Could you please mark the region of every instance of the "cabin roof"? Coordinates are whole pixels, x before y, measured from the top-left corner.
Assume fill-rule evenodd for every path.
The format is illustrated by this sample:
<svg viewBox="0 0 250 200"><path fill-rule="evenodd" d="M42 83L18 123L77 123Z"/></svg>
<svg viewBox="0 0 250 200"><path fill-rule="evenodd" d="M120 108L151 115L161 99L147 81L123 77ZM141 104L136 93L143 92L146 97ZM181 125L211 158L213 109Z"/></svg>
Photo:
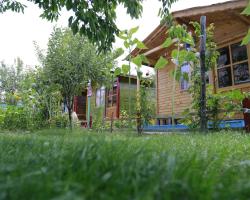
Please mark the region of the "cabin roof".
<svg viewBox="0 0 250 200"><path fill-rule="evenodd" d="M201 15L207 15L207 24L215 23L215 27L219 27L224 26L225 31L215 31L215 38L217 38L217 43L221 41L222 38L228 38L237 36L242 37L245 33L241 30L248 30L250 23L250 17L244 16L240 14L249 2L246 0L234 0L230 1L204 6L190 8L183 10L177 11L172 13L174 20L181 24L185 24L189 26L189 21L199 21ZM167 58L169 55L169 51L161 47L161 45L167 37L167 26L159 24L143 41L148 48L147 50L134 49L130 55L135 56L140 53L146 55L150 63L149 66L153 66L160 55L165 55ZM237 30L232 30L230 33L230 29L236 23L240 24Z"/></svg>

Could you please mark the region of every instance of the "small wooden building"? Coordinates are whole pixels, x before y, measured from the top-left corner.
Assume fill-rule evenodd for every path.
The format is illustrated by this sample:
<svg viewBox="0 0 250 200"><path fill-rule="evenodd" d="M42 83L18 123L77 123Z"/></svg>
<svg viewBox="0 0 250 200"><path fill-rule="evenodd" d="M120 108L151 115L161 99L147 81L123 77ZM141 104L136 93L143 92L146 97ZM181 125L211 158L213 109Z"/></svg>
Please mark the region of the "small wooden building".
<svg viewBox="0 0 250 200"><path fill-rule="evenodd" d="M113 88L109 89L106 90L105 99L106 99L105 104L105 118L109 119L113 118L114 119L119 119L120 117L121 111L129 112L129 95L131 99L131 110L134 111L135 109L136 94L136 90L137 78L134 76L130 76L131 84L129 90L129 77L127 76L120 76L114 81Z"/></svg>
<svg viewBox="0 0 250 200"><path fill-rule="evenodd" d="M200 21L200 17L204 14L207 18L207 24L214 23L215 27L215 32L214 39L218 46L218 50L220 54L218 65L214 71L209 72L209 82L213 87L215 93L237 89L245 92L250 90L250 77L249 73L250 45L242 46L240 44L243 38L247 33L250 26L250 17L242 15L240 14L248 4L248 0L235 0L207 6L197 7L179 11L172 13L175 20L180 24L185 24L191 31L192 28L189 22L194 21ZM173 78L171 74L174 66L170 61L169 63L164 69L157 70L156 79L156 93L158 124L168 124L168 120L171 116L171 102ZM171 48L163 48L161 45L167 37L167 27L164 25L160 25L143 41L148 48L147 50L142 50L136 49L132 52L132 56L144 53L150 62L151 67L153 67L160 56L163 56L170 59L171 52ZM184 82L178 82L176 87L175 96L175 116L181 118L183 111L191 105L192 99L190 95L187 91L187 84ZM244 116L240 114L234 117L241 120ZM185 71L189 69L182 69Z"/></svg>
<svg viewBox="0 0 250 200"><path fill-rule="evenodd" d="M91 109L92 111L99 107L104 107L104 118L108 120L112 119L119 119L122 111L128 114L129 112L129 95L131 99L131 114L135 113L136 97L136 90L137 80L136 76L130 76L131 83L129 87L129 76L125 76L121 75L116 78L113 82L113 87L109 88L110 89L103 87L94 89L91 99ZM80 121L86 121L87 117L86 115L88 106L87 105L87 91L83 91L81 96L76 96L74 99L74 109ZM154 88L152 87L149 92L150 92L153 100L155 99L154 94Z"/></svg>

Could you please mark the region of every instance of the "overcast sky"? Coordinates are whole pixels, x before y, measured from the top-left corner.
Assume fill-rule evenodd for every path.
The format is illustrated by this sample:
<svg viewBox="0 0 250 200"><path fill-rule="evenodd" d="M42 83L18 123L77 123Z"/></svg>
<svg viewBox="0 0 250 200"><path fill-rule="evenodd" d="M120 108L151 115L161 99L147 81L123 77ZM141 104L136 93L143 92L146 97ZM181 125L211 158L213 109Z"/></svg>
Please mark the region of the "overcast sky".
<svg viewBox="0 0 250 200"><path fill-rule="evenodd" d="M19 57L23 60L26 65L34 65L38 64L33 45L33 41L36 41L42 49L46 49L48 39L52 30L55 25L64 27L67 26L68 18L68 14L64 12L57 23L51 23L40 18L41 10L33 4L24 0L22 0L27 6L24 14L19 14L8 12L0 15L0 61L4 60L5 62L9 64L13 63L14 58ZM122 6L117 7L117 25L122 30L137 26L141 26L136 36L142 40L159 24L160 20L157 16L161 3L157 0L145 0L143 4L144 9L142 17L138 20L131 20ZM192 7L212 4L220 2L224 2L228 0L179 0L179 2L173 5L172 10L174 11ZM114 45L114 47L120 47L121 44L118 40Z"/></svg>

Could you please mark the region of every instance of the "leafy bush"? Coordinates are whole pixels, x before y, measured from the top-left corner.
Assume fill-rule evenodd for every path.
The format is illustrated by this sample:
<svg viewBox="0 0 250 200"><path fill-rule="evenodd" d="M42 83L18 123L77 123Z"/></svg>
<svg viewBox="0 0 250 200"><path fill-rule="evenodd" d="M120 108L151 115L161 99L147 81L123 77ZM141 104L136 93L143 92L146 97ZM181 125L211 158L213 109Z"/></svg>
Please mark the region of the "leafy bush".
<svg viewBox="0 0 250 200"><path fill-rule="evenodd" d="M11 106L7 106L7 109L1 109L1 124L3 129L7 129L11 130L16 129L27 129L28 127L28 123L27 114L24 109L23 107Z"/></svg>
<svg viewBox="0 0 250 200"><path fill-rule="evenodd" d="M100 106L102 107L97 107L93 108L92 117L92 127L94 130L101 131L105 130L110 128L110 124L103 119L104 115L104 107Z"/></svg>
<svg viewBox="0 0 250 200"><path fill-rule="evenodd" d="M42 117L42 115L38 110L31 113L29 109L28 111L25 107L21 107L8 105L6 108L0 108L0 126L2 129L13 130L32 130L40 128L46 126L46 124Z"/></svg>
<svg viewBox="0 0 250 200"><path fill-rule="evenodd" d="M215 94L213 93L212 88L208 87L207 90L207 115L208 121L210 121L212 125L213 129L218 129L219 125L221 121L227 119L231 117L231 118L237 113L241 112L242 106L242 102L246 95L239 90L235 90L226 92L222 92ZM197 100L195 105L194 101L191 109L188 109L184 111L185 118L181 120L181 122L187 125L191 128L198 128L200 124L200 121L199 114L196 110L195 114L192 109L193 109L195 108L199 108L199 103Z"/></svg>
<svg viewBox="0 0 250 200"><path fill-rule="evenodd" d="M49 123L50 127L65 128L69 126L68 113L61 113L59 114L58 114L52 117L49 121Z"/></svg>
<svg viewBox="0 0 250 200"><path fill-rule="evenodd" d="M114 124L115 128L121 129L125 128L126 129L132 129L136 127L136 122L134 118L133 120L133 116L131 117L130 118L129 114L127 110L121 110L120 113L120 118L114 121Z"/></svg>

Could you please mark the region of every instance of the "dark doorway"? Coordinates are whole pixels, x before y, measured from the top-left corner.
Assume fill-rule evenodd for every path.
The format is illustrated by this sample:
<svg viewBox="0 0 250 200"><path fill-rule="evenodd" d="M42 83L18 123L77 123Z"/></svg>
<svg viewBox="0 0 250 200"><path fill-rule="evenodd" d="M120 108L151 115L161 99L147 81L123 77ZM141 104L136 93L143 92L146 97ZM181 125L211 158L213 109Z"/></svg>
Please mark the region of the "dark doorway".
<svg viewBox="0 0 250 200"><path fill-rule="evenodd" d="M83 91L81 96L75 96L74 99L74 112L76 112L77 116L80 121L85 121L86 119L86 115L87 99L87 93Z"/></svg>
<svg viewBox="0 0 250 200"><path fill-rule="evenodd" d="M250 132L250 113L244 113L244 116L245 128L247 132ZM245 98L242 103L243 104L243 108L247 108L250 109L250 100L249 98Z"/></svg>

